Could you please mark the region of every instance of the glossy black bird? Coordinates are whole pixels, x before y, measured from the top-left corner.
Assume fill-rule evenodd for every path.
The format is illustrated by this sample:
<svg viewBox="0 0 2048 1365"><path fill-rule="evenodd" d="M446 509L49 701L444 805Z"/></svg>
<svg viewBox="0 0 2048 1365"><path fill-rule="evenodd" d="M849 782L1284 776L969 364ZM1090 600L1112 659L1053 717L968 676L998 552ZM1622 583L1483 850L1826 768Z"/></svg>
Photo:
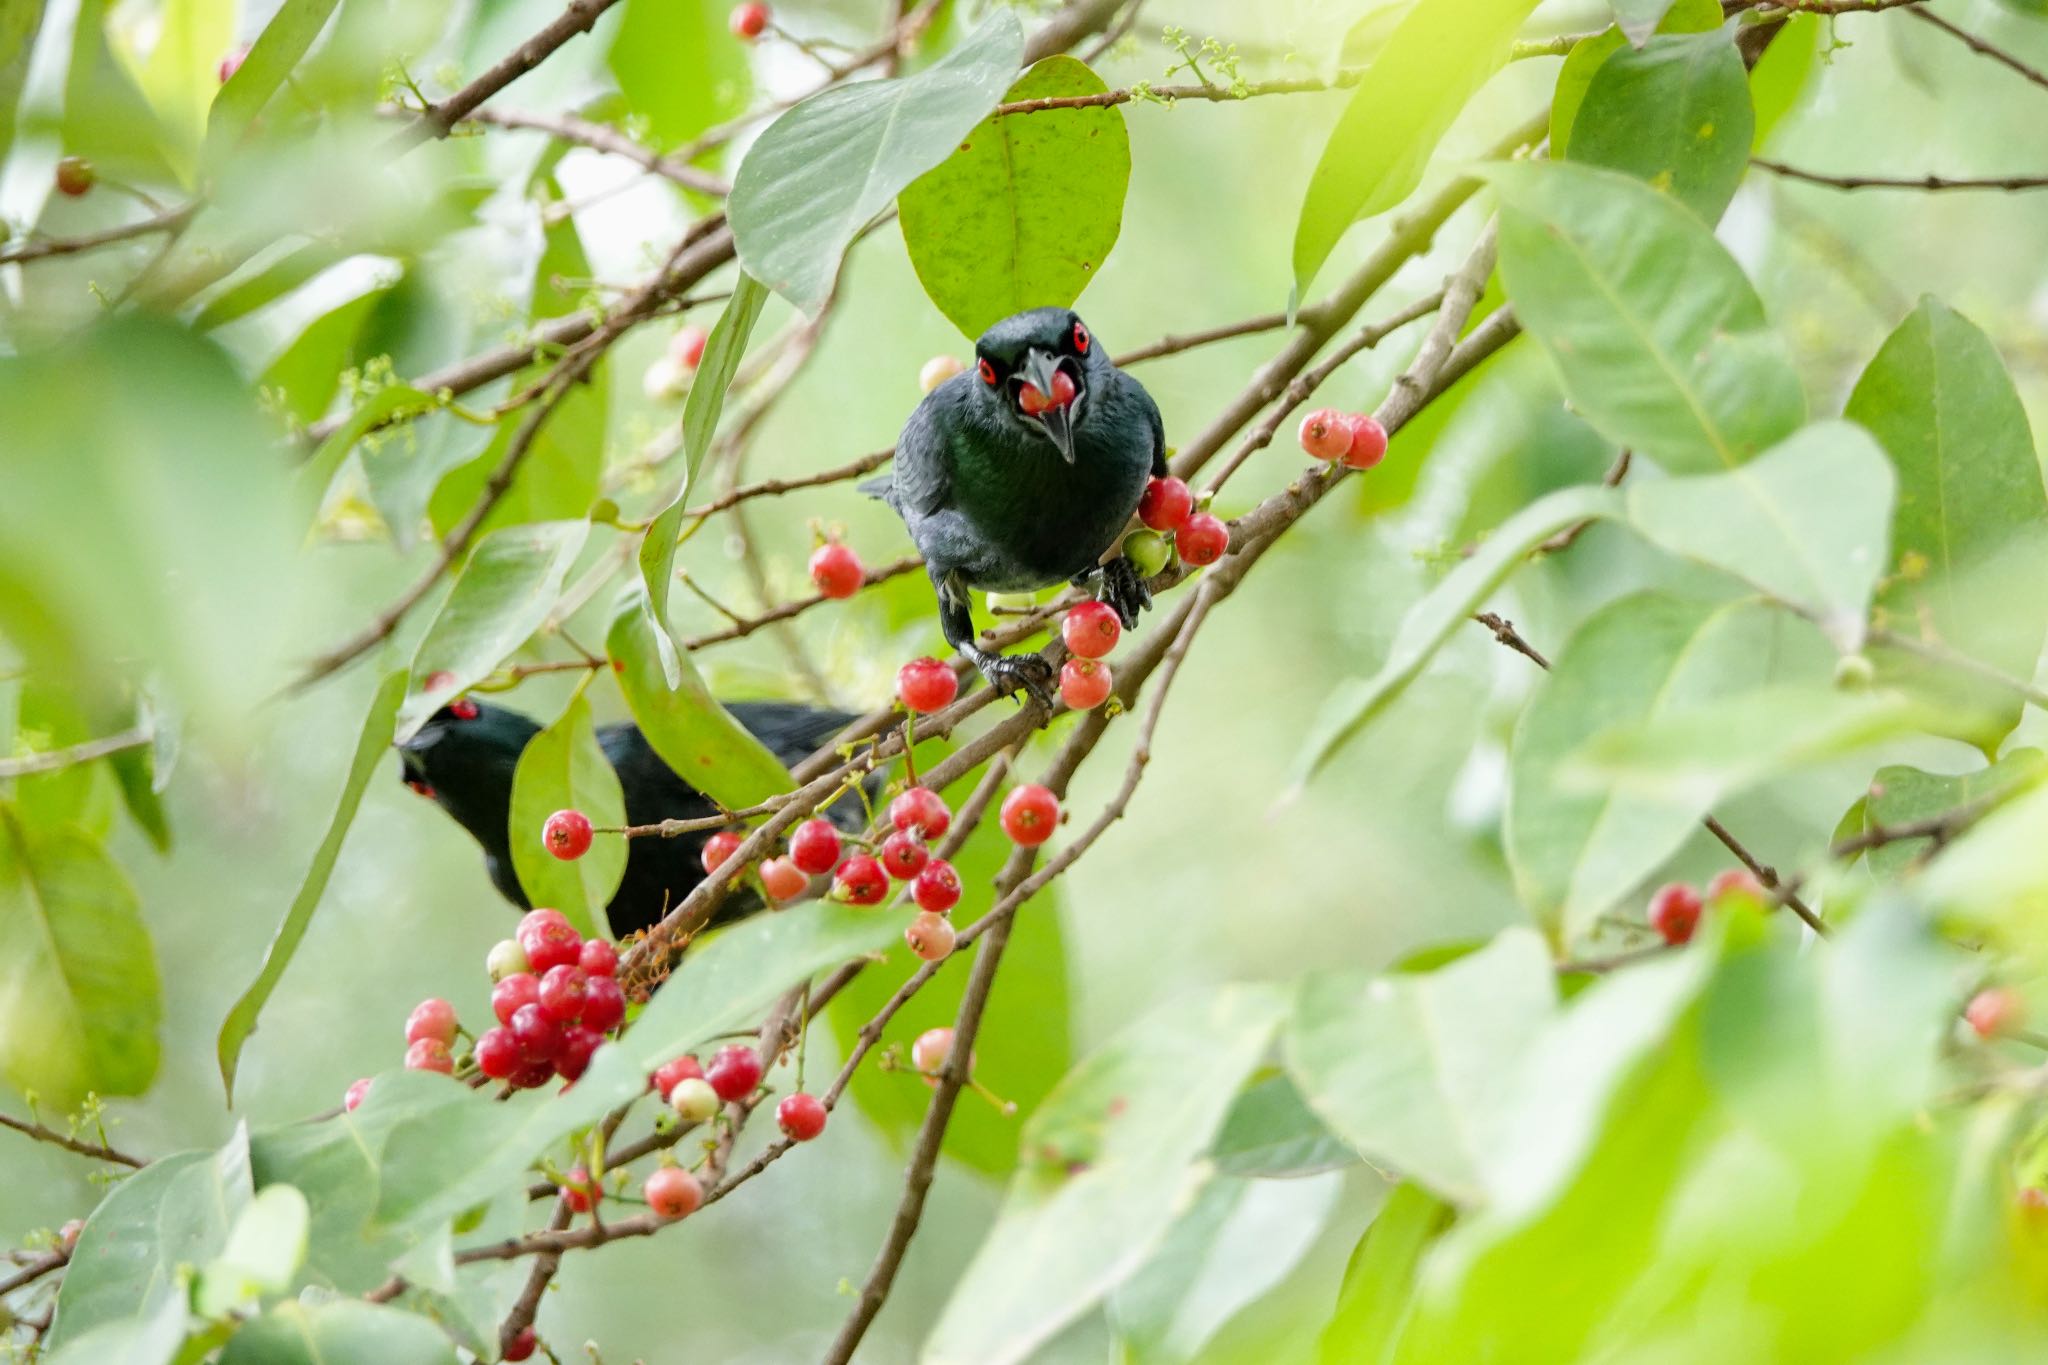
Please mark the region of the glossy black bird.
<svg viewBox="0 0 2048 1365"><path fill-rule="evenodd" d="M483 846L489 878L504 897L523 910L531 906L517 879L511 855L509 821L513 775L522 752L541 726L517 711L464 698L438 711L414 736L399 745L404 783L439 804ZM619 937L653 926L704 878L700 852L709 832L668 838L638 838L630 841L626 872L606 911L614 935ZM701 819L718 813L714 803L680 778L652 749L633 723L599 726L598 742L620 778L628 824L648 824L667 819ZM812 753L857 717L839 712L786 702L737 702L727 709L787 765ZM735 893L724 902L714 923L722 923L761 908L759 899ZM829 814L845 827L859 824L859 800L850 793ZM540 839L537 827L524 836Z"/></svg>
<svg viewBox="0 0 2048 1365"><path fill-rule="evenodd" d="M995 324L976 343L976 366L939 386L915 409L899 438L891 478L866 486L901 514L937 588L943 634L1004 694L1021 687L1049 703L1052 667L1036 653L1004 657L978 647L968 591L1033 591L1067 579L1083 586L1100 578L1099 594L1130 628L1151 596L1128 558L1099 562L1130 522L1150 478L1168 473L1162 419L1146 389L1115 367L1082 319L1069 309L1048 307L1021 312Z"/></svg>

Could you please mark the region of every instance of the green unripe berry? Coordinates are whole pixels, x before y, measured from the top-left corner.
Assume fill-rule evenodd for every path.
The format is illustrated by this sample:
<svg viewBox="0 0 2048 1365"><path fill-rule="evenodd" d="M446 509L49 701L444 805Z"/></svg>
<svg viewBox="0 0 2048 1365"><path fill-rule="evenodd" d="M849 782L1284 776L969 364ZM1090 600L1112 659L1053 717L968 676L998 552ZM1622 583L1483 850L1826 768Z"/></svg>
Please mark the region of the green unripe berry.
<svg viewBox="0 0 2048 1365"><path fill-rule="evenodd" d="M487 972L494 983L531 970L530 962L524 950L515 939L506 939L494 945L487 958Z"/></svg>
<svg viewBox="0 0 2048 1365"><path fill-rule="evenodd" d="M1021 612L1031 610L1036 604L1035 596L1030 593L988 593L987 604L991 611L1006 611Z"/></svg>
<svg viewBox="0 0 2048 1365"><path fill-rule="evenodd" d="M692 1077L679 1080L670 1092L669 1101L674 1111L685 1121L695 1123L706 1122L718 1112L721 1102L716 1091L706 1080Z"/></svg>
<svg viewBox="0 0 2048 1365"><path fill-rule="evenodd" d="M1859 691L1868 688L1875 680L1875 667L1867 656L1859 653L1844 656L1838 660L1834 673L1834 683L1837 688L1849 691Z"/></svg>
<svg viewBox="0 0 2048 1365"><path fill-rule="evenodd" d="M1166 539L1158 533L1150 530L1133 532L1124 542L1124 553L1142 577L1150 578L1161 572L1169 562L1171 551Z"/></svg>

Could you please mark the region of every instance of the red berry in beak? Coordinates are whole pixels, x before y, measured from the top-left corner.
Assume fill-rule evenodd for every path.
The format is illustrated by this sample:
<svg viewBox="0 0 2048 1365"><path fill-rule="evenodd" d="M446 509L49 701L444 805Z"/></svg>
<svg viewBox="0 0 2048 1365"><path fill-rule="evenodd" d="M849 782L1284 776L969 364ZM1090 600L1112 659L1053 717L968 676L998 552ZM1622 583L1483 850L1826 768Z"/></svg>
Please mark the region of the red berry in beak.
<svg viewBox="0 0 2048 1365"><path fill-rule="evenodd" d="M1018 395L1018 407L1025 416L1037 416L1048 410L1068 406L1074 399L1078 390L1073 380L1064 369L1054 372L1052 379L1052 393L1049 398L1032 384L1026 383L1020 388Z"/></svg>

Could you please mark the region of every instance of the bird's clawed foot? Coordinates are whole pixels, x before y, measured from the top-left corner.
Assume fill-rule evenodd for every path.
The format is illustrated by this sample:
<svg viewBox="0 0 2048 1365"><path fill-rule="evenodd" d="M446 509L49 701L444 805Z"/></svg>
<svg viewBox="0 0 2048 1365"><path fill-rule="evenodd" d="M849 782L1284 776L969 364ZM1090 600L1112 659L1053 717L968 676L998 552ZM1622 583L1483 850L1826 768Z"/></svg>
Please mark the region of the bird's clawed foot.
<svg viewBox="0 0 2048 1365"><path fill-rule="evenodd" d="M1007 656L978 651L972 658L989 684L1000 695L1009 696L1022 689L1034 700L1049 709L1053 706L1054 667L1043 657L1035 652Z"/></svg>
<svg viewBox="0 0 2048 1365"><path fill-rule="evenodd" d="M1153 600L1151 591L1129 557L1119 557L1104 566L1098 597L1117 612L1123 628L1135 629L1140 611L1151 606Z"/></svg>

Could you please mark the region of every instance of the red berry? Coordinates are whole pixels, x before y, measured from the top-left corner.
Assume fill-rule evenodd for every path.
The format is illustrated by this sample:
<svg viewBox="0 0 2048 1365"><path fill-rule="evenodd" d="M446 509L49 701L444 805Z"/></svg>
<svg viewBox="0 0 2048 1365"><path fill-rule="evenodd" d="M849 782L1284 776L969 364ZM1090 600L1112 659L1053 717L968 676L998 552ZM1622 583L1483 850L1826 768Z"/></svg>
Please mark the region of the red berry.
<svg viewBox="0 0 2048 1365"><path fill-rule="evenodd" d="M723 1101L732 1102L740 1100L751 1094L760 1082L763 1069L760 1057L752 1047L741 1044L733 1044L722 1047L705 1070L704 1078Z"/></svg>
<svg viewBox="0 0 2048 1365"><path fill-rule="evenodd" d="M1062 667L1060 682L1061 698L1068 707L1076 711L1092 710L1106 700L1113 689L1113 674L1109 666L1097 659L1069 659Z"/></svg>
<svg viewBox="0 0 2048 1365"><path fill-rule="evenodd" d="M435 1039L425 1038L411 1044L406 1052L404 1064L407 1069L426 1070L448 1075L453 1073L453 1061L448 1045Z"/></svg>
<svg viewBox="0 0 2048 1365"><path fill-rule="evenodd" d="M1072 377L1063 369L1055 371L1051 381L1051 394L1047 395L1026 382L1017 393L1017 407L1025 416L1034 417L1055 408L1065 407L1072 402L1077 393L1077 387Z"/></svg>
<svg viewBox="0 0 2048 1365"><path fill-rule="evenodd" d="M1692 887L1681 883L1672 883L1659 888L1651 898L1647 916L1650 926L1662 936L1666 943L1674 946L1688 942L1693 935L1702 910L1702 899Z"/></svg>
<svg viewBox="0 0 2048 1365"><path fill-rule="evenodd" d="M2025 1004L2018 993L2008 988L1994 987L1978 992L1967 1004L1964 1014L1967 1023L1981 1038L1990 1039L2010 1033L2021 1025L2025 1016Z"/></svg>
<svg viewBox="0 0 2048 1365"><path fill-rule="evenodd" d="M801 823L791 836L789 844L789 861L799 870L808 875L817 875L829 872L837 865L841 854L841 837L838 829L826 819L814 818Z"/></svg>
<svg viewBox="0 0 2048 1365"><path fill-rule="evenodd" d="M930 859L929 850L916 833L910 830L898 830L887 836L880 848L878 861L893 880L906 881L918 876Z"/></svg>
<svg viewBox="0 0 2048 1365"><path fill-rule="evenodd" d="M454 717L461 720L472 720L478 717L480 710L477 703L465 697L459 697L449 702L447 708Z"/></svg>
<svg viewBox="0 0 2048 1365"><path fill-rule="evenodd" d="M716 872L737 852L744 840L742 835L733 831L721 831L710 836L702 846L700 858L704 871L708 874Z"/></svg>
<svg viewBox="0 0 2048 1365"><path fill-rule="evenodd" d="M474 1055L479 1068L485 1076L500 1080L510 1078L525 1062L519 1043L509 1029L501 1025L487 1030L477 1039Z"/></svg>
<svg viewBox="0 0 2048 1365"><path fill-rule="evenodd" d="M894 829L915 832L928 840L942 837L950 825L951 811L943 799L928 787L916 786L905 790L892 801L887 814Z"/></svg>
<svg viewBox="0 0 2048 1365"><path fill-rule="evenodd" d="M563 1198L575 1213L587 1213L601 1196L602 1190L592 1181L587 1169L580 1164L572 1168L558 1188Z"/></svg>
<svg viewBox="0 0 2048 1365"><path fill-rule="evenodd" d="M700 364L708 339L708 333L704 328L694 325L687 325L678 330L671 339L668 355L685 370L695 370Z"/></svg>
<svg viewBox="0 0 2048 1365"><path fill-rule="evenodd" d="M96 174L91 163L82 157L68 156L58 161L55 172L55 187L61 193L70 197L81 197L92 189L96 181Z"/></svg>
<svg viewBox="0 0 2048 1365"><path fill-rule="evenodd" d="M605 1041L603 1034L595 1029L582 1025L574 1025L565 1029L554 1060L555 1073L564 1079L573 1082L585 1072L594 1053Z"/></svg>
<svg viewBox="0 0 2048 1365"><path fill-rule="evenodd" d="M1154 531L1169 532L1177 530L1193 512L1193 496L1187 484L1179 478L1169 476L1150 480L1141 498L1138 514L1143 524Z"/></svg>
<svg viewBox="0 0 2048 1365"><path fill-rule="evenodd" d="M543 1011L559 1023L570 1024L581 1018L588 989L588 979L578 966L564 965L549 969L540 979L537 1001Z"/></svg>
<svg viewBox="0 0 2048 1365"><path fill-rule="evenodd" d="M539 999L539 978L530 973L519 973L501 980L493 988L491 996L493 1012L501 1024L509 1025L513 1014L524 1005L537 1004Z"/></svg>
<svg viewBox="0 0 2048 1365"><path fill-rule="evenodd" d="M1072 654L1083 659L1098 659L1106 656L1115 648L1121 633L1121 625L1115 609L1100 601L1088 601L1076 605L1066 613L1061 626L1062 639Z"/></svg>
<svg viewBox="0 0 2048 1365"><path fill-rule="evenodd" d="M951 923L939 913L921 913L915 917L905 933L906 942L915 955L928 962L939 961L950 955L955 945L956 933Z"/></svg>
<svg viewBox="0 0 2048 1365"><path fill-rule="evenodd" d="M787 901L803 893L809 885L809 878L789 857L769 859L760 866L759 873L764 890L771 900Z"/></svg>
<svg viewBox="0 0 2048 1365"><path fill-rule="evenodd" d="M833 599L843 599L853 597L865 583L865 570L859 557L851 548L840 542L831 542L817 548L809 562L809 573L814 584L823 596Z"/></svg>
<svg viewBox="0 0 2048 1365"><path fill-rule="evenodd" d="M793 1141L806 1142L818 1137L826 1126L828 1111L818 1098L808 1093L799 1091L784 1098L778 1105L776 1111L777 1122L783 1133Z"/></svg>
<svg viewBox="0 0 2048 1365"><path fill-rule="evenodd" d="M914 901L923 911L943 915L957 904L962 894L962 884L955 868L944 859L933 859L913 880L910 889Z"/></svg>
<svg viewBox="0 0 2048 1365"><path fill-rule="evenodd" d="M577 964L588 977L615 977L618 966L618 955L614 946L603 938L592 938L584 942L580 950Z"/></svg>
<svg viewBox="0 0 2048 1365"><path fill-rule="evenodd" d="M880 863L873 856L858 852L845 860L835 875L831 898L856 906L870 906L879 904L887 897L888 879Z"/></svg>
<svg viewBox="0 0 2048 1365"><path fill-rule="evenodd" d="M579 959L582 939L575 929L559 911L551 909L535 909L522 918L516 936L519 945L526 954L532 971L541 973L555 966L575 963Z"/></svg>
<svg viewBox="0 0 2048 1365"><path fill-rule="evenodd" d="M360 1078L349 1085L344 1098L344 1111L353 1111L362 1103L369 1093L372 1083L372 1078Z"/></svg>
<svg viewBox="0 0 2048 1365"><path fill-rule="evenodd" d="M678 1166L663 1166L651 1173L643 1184L642 1195L650 1210L663 1220L683 1219L702 1205L703 1191L700 1183L692 1173Z"/></svg>
<svg viewBox="0 0 2048 1365"><path fill-rule="evenodd" d="M936 659L926 656L908 662L899 669L896 684L897 695L906 708L915 713L929 713L942 709L954 700L958 691L958 678L950 667Z"/></svg>
<svg viewBox="0 0 2048 1365"><path fill-rule="evenodd" d="M1375 467L1385 456L1388 443L1387 433L1379 421L1370 414L1356 414L1351 419L1351 439L1342 456L1344 463L1353 469L1366 470Z"/></svg>
<svg viewBox="0 0 2048 1365"><path fill-rule="evenodd" d="M1746 897L1760 906L1768 903L1768 894L1759 879L1745 867L1726 869L1710 880L1706 887L1705 898L1710 904L1734 897Z"/></svg>
<svg viewBox="0 0 2048 1365"><path fill-rule="evenodd" d="M1027 784L1013 789L1006 797L1000 809L1000 821L1007 835L1016 843L1035 847L1050 838L1059 820L1060 810L1059 802L1051 791L1041 785Z"/></svg>
<svg viewBox="0 0 2048 1365"><path fill-rule="evenodd" d="M423 1039L433 1039L448 1047L453 1044L457 1031L457 1017L453 1008L445 999L429 998L415 1007L408 1018L405 1030L407 1044L415 1043Z"/></svg>
<svg viewBox="0 0 2048 1365"><path fill-rule="evenodd" d="M601 1034L610 1032L622 1023L625 1015L626 1003L624 992L615 978L607 976L588 977L581 1017L582 1024L587 1028Z"/></svg>
<svg viewBox="0 0 2048 1365"><path fill-rule="evenodd" d="M1190 565L1204 566L1217 562L1229 546L1229 528L1219 519L1208 512L1193 514L1176 534L1175 542L1182 559Z"/></svg>
<svg viewBox="0 0 2048 1365"><path fill-rule="evenodd" d="M1335 409L1323 408L1309 413L1302 421L1298 434L1302 449L1318 460L1330 460L1345 455L1351 444L1351 417Z"/></svg>
<svg viewBox="0 0 2048 1365"><path fill-rule="evenodd" d="M666 1101L675 1085L683 1079L702 1078L704 1071L695 1055L686 1054L661 1065L653 1074L651 1081L658 1094Z"/></svg>
<svg viewBox="0 0 2048 1365"><path fill-rule="evenodd" d="M519 1045L523 1056L530 1063L552 1063L561 1046L563 1030L561 1024L545 1012L538 1003L520 1006L512 1015L508 1026Z"/></svg>
<svg viewBox="0 0 2048 1365"><path fill-rule="evenodd" d="M217 76L221 84L227 83L244 63L250 51L250 46L245 44L232 49L220 59L217 65Z"/></svg>
<svg viewBox="0 0 2048 1365"><path fill-rule="evenodd" d="M579 859L590 847L592 840L592 826L588 818L579 810L567 809L552 813L543 824L542 839L547 851L557 858L565 861Z"/></svg>
<svg viewBox="0 0 2048 1365"><path fill-rule="evenodd" d="M729 23L731 32L743 41L752 41L758 38L768 25L770 14L769 6L759 0L749 0L738 5L730 12Z"/></svg>
<svg viewBox="0 0 2048 1365"><path fill-rule="evenodd" d="M509 1362L521 1362L530 1358L538 1347L538 1339L535 1329L531 1326L526 1326L511 1341L503 1345L500 1359Z"/></svg>
<svg viewBox="0 0 2048 1365"><path fill-rule="evenodd" d="M508 1084L517 1089L534 1089L555 1078L554 1064L548 1060L530 1060L523 1062L519 1069L506 1079Z"/></svg>

